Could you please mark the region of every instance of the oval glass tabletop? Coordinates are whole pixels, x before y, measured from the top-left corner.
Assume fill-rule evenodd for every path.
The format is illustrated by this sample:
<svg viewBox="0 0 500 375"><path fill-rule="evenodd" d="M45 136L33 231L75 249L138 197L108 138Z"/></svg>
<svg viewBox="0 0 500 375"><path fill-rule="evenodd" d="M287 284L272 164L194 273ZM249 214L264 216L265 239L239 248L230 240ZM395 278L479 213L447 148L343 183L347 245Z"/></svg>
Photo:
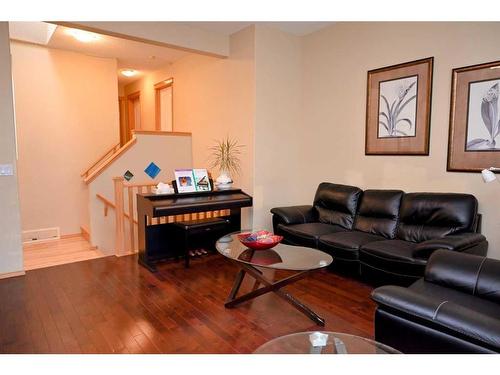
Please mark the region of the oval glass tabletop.
<svg viewBox="0 0 500 375"><path fill-rule="evenodd" d="M393 348L372 340L358 336L348 334L333 332L301 332L276 338L260 346L254 353L257 354L400 354L402 353Z"/></svg>
<svg viewBox="0 0 500 375"><path fill-rule="evenodd" d="M318 269L326 267L332 263L333 259L330 255L324 252L310 248L297 246L286 245L281 243L270 249L266 250L253 250L248 248L239 241L237 235L241 233L248 233L252 231L244 231L229 234L220 238L216 243L216 248L220 254L233 260L255 266L283 270L304 271Z"/></svg>

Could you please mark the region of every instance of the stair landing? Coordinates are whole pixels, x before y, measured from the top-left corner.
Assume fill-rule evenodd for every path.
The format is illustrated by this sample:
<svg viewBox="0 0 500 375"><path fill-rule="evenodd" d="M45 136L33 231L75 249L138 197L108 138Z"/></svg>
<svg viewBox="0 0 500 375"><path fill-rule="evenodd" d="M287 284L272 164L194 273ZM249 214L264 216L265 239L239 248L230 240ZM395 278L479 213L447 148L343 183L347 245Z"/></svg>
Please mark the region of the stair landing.
<svg viewBox="0 0 500 375"><path fill-rule="evenodd" d="M78 235L65 238L59 240L49 241L41 243L26 244L23 246L24 264L25 271L76 262L104 257L105 255L100 252L97 248L92 246L86 239Z"/></svg>

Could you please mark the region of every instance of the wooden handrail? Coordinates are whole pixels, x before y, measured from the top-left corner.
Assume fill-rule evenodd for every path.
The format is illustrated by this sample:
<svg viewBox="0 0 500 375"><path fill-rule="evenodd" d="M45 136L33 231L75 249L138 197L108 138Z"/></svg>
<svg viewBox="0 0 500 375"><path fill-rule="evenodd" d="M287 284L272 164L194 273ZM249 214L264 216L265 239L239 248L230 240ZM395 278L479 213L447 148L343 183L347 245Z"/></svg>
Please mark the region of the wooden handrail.
<svg viewBox="0 0 500 375"><path fill-rule="evenodd" d="M116 205L103 196L97 193L96 196L99 200L103 202L105 206L104 209L104 216L107 216L109 208L116 209ZM126 212L124 212L123 215L128 219L130 219L130 215ZM136 219L134 218L133 220L136 225L138 223Z"/></svg>
<svg viewBox="0 0 500 375"><path fill-rule="evenodd" d="M185 132L174 132L156 131L136 130L132 130L132 137L127 143L120 147L120 143L116 145L104 155L86 171L81 174L81 177L83 177L85 183L88 184L92 181L106 169L112 162L118 158L133 145L137 142L136 134L141 135L154 135L177 136L191 136L191 133ZM144 183L140 186L146 186Z"/></svg>
<svg viewBox="0 0 500 375"><path fill-rule="evenodd" d="M136 137L134 136L131 140L124 145L102 163L88 175L84 179L84 183L88 184L96 178L100 174L115 160L136 143Z"/></svg>
<svg viewBox="0 0 500 375"><path fill-rule="evenodd" d="M111 149L107 150L104 154L99 157L96 162L92 164L89 168L83 172L82 172L80 176L86 178L92 170L105 160L111 154L117 152L120 147L120 143L114 145Z"/></svg>

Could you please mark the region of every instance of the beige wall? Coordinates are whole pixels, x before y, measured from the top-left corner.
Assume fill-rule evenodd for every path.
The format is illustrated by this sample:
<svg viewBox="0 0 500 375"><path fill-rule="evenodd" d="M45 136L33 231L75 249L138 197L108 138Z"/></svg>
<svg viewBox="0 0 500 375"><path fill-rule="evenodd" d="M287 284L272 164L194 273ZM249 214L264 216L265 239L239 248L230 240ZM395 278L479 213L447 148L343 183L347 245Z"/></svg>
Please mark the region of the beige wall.
<svg viewBox="0 0 500 375"><path fill-rule="evenodd" d="M298 169L303 191L296 196L297 203L311 202L318 181L328 181L357 185L363 188L398 188L408 191L435 191L472 193L478 198L483 215L483 232L490 242L489 256L500 259L500 186L496 183L484 184L479 173L454 173L446 171L451 75L452 68L498 60L500 55L500 45L497 40L500 33L500 23L340 23L305 37L303 53L303 92L304 118L302 132L297 134L308 149L308 155ZM366 76L368 70L430 56L435 57L432 105L430 156L364 156Z"/></svg>
<svg viewBox="0 0 500 375"><path fill-rule="evenodd" d="M251 194L253 190L253 169L255 94L254 50L254 28L250 27L230 36L230 56L226 59L197 55L190 55L162 70L149 75L125 87L126 94L141 90L141 122L143 129L154 129L154 84L169 77L174 77L173 99L174 105L174 131L192 132L193 154L193 166L199 168L208 167L209 148L215 140L227 135L236 139L245 146L242 157L242 174L234 177L236 186L241 187ZM252 222L248 212L244 216L244 225L248 226ZM217 171L212 171L213 175L217 178Z"/></svg>
<svg viewBox="0 0 500 375"><path fill-rule="evenodd" d="M0 22L0 65L3 69L0 69L0 164L12 164L14 168L14 176L0 176L0 275L8 273L23 271L23 263L21 243L21 233L20 214L18 192L18 174L16 170L16 136L12 90L11 59L9 47L9 35L7 22Z"/></svg>
<svg viewBox="0 0 500 375"><path fill-rule="evenodd" d="M12 48L19 155L19 191L21 202L22 229L26 230L60 226L62 234L76 233L80 231L80 225L88 223L88 192L79 175L107 150L119 141L118 92L116 60L91 57L76 53L13 42Z"/></svg>
<svg viewBox="0 0 500 375"><path fill-rule="evenodd" d="M136 184L166 182L170 182L174 177L174 169L181 165L188 168L192 168L192 151L191 138L190 134L176 135L137 134L135 143L110 165L89 184L89 195L91 243L96 246L104 253L110 255L115 253L115 210L110 210L108 216L103 216L104 203L96 198L96 194L100 194L110 201L115 203L113 177L122 176L126 170L131 171L134 176L130 183ZM160 173L153 180L143 171L152 160L161 168ZM128 203L128 194L126 190L124 194L125 212L129 212ZM129 224L126 218L125 231L129 239ZM136 213L136 199L133 198L134 205L133 214ZM126 251L130 250L129 242L126 242ZM137 242L137 225L135 231L135 239Z"/></svg>
<svg viewBox="0 0 500 375"><path fill-rule="evenodd" d="M256 119L255 123L254 224L255 228L264 228L271 229L271 215L269 211L272 207L297 204L304 181L297 178L301 174L297 170L304 158L304 153L309 152L311 145L304 143L301 136L303 132L302 115L302 76L301 38L268 27L257 25L256 30L256 45L255 54L256 76Z"/></svg>

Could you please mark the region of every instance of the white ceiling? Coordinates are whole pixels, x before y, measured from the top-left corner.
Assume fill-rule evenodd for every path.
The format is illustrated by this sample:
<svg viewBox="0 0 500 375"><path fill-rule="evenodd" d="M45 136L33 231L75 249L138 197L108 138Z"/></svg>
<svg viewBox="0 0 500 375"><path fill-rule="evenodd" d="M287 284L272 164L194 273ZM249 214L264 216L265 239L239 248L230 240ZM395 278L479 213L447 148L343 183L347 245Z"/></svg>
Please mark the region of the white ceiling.
<svg viewBox="0 0 500 375"><path fill-rule="evenodd" d="M118 74L119 83L125 84L136 80L144 74L157 70L170 64L189 54L190 53L181 50L165 47L99 34L99 39L95 41L87 43L80 42L68 33L69 28L58 26L50 39L48 43L44 43L43 38L38 38L41 42L36 42L36 38L32 37L31 40L24 37L27 29L31 29L30 36L38 26L33 24L42 24L44 23L26 22L10 22L9 25L11 35L11 39L25 41L32 43L41 44L47 47L77 52L92 56L108 58L116 58L119 70L127 68L137 70L139 75L128 77Z"/></svg>
<svg viewBox="0 0 500 375"><path fill-rule="evenodd" d="M303 36L319 30L334 23L335 22L318 22L296 21L294 22L182 22L182 24L226 35L230 35L243 29L253 24L261 24L279 29L297 36Z"/></svg>
<svg viewBox="0 0 500 375"><path fill-rule="evenodd" d="M69 28L42 22L9 22L10 39L43 45L47 47L77 52L92 56L117 59L118 69L133 69L138 71L138 76L128 77L118 74L119 83L124 84L132 82L147 73L160 69L191 53L181 50L99 34L99 39L88 43L80 42L68 33ZM332 24L334 22L261 22L261 23L298 36L302 36L318 30ZM177 22L177 23L225 35L230 35L254 23L252 22Z"/></svg>

